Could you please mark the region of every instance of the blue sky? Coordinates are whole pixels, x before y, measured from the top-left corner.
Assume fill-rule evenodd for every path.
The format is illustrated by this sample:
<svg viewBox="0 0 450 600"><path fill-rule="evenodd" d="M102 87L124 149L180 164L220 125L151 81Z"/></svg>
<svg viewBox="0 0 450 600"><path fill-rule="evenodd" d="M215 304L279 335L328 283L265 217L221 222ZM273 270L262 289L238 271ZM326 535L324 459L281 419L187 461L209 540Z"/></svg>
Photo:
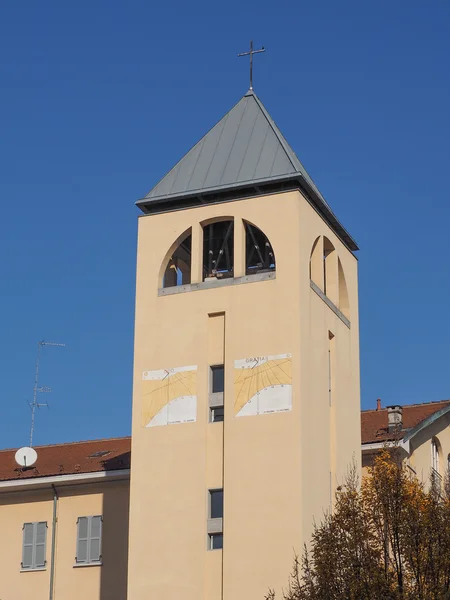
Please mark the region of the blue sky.
<svg viewBox="0 0 450 600"><path fill-rule="evenodd" d="M27 443L37 340L44 339L67 343L66 348L44 348L41 382L54 388L46 397L52 408L37 415L36 444L130 434L134 288L137 210L133 204L247 91L248 63L235 55L247 49L250 37L268 51L255 59L254 88L344 225L359 242L360 285L361 373L363 407L372 407L380 396L384 404L422 402L450 397L448 300L450 291L448 258L450 99L450 5L448 0L363 2L359 0L286 2L232 0L226 3L80 0L76 3L25 0L0 4L0 81L1 307L1 392L0 447L14 447Z"/></svg>

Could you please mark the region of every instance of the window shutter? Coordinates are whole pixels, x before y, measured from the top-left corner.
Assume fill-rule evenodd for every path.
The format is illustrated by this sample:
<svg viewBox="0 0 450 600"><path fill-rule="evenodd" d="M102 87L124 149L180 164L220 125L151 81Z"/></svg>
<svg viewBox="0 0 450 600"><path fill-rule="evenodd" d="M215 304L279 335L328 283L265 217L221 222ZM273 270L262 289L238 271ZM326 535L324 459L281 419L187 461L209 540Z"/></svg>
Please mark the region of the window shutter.
<svg viewBox="0 0 450 600"><path fill-rule="evenodd" d="M90 519L90 537L89 558L89 562L99 562L101 559L101 544L102 522L102 516L91 516Z"/></svg>
<svg viewBox="0 0 450 600"><path fill-rule="evenodd" d="M84 563L88 562L88 534L89 524L88 517L78 517L77 542L77 548L76 563Z"/></svg>
<svg viewBox="0 0 450 600"><path fill-rule="evenodd" d="M23 542L22 565L22 569L29 569L33 567L33 553L34 531L34 523L25 523L23 527Z"/></svg>
<svg viewBox="0 0 450 600"><path fill-rule="evenodd" d="M34 568L40 568L45 567L46 563L46 546L47 522L35 522L35 553Z"/></svg>

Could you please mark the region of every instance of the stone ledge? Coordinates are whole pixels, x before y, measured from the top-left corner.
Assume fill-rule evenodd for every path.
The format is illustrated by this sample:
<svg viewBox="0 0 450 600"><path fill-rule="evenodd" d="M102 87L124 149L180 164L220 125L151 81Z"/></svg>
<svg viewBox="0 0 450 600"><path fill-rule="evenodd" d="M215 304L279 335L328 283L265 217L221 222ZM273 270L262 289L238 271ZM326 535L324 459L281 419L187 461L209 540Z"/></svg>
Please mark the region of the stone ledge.
<svg viewBox="0 0 450 600"><path fill-rule="evenodd" d="M200 290L211 289L243 284L270 280L274 280L276 278L276 274L275 270L270 272L260 273L239 277L213 280L196 283L164 288L160 288L158 291L158 296L164 296Z"/></svg>
<svg viewBox="0 0 450 600"><path fill-rule="evenodd" d="M351 325L349 320L323 292L311 279L310 283L310 287L327 305L341 320L349 329Z"/></svg>

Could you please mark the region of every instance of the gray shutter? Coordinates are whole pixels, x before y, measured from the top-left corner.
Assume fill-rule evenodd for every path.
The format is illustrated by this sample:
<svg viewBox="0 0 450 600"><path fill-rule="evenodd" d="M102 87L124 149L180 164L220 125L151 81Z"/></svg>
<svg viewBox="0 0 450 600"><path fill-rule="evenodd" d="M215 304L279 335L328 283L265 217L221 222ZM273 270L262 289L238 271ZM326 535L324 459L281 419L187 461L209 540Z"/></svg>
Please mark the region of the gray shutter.
<svg viewBox="0 0 450 600"><path fill-rule="evenodd" d="M25 523L23 527L23 541L22 564L22 569L31 569L33 566L34 525L33 523Z"/></svg>
<svg viewBox="0 0 450 600"><path fill-rule="evenodd" d="M88 563L88 536L89 524L88 517L78 517L77 540L77 546L76 563Z"/></svg>
<svg viewBox="0 0 450 600"><path fill-rule="evenodd" d="M102 523L102 516L91 516L90 519L90 534L89 557L89 562L99 562L101 559L101 545Z"/></svg>
<svg viewBox="0 0 450 600"><path fill-rule="evenodd" d="M35 526L35 553L34 568L41 568L45 567L46 563L46 546L47 522L38 522L34 524Z"/></svg>

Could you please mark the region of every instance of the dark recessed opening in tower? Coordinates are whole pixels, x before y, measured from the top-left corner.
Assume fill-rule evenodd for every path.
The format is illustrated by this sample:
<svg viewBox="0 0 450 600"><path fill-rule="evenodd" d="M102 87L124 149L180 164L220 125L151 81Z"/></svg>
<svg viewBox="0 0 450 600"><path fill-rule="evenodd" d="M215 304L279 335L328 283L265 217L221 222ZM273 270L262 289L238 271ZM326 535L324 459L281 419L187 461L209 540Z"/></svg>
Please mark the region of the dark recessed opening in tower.
<svg viewBox="0 0 450 600"><path fill-rule="evenodd" d="M260 229L249 223L245 222L246 240L246 275L257 273L275 271L276 265L274 252L270 242L267 237Z"/></svg>
<svg viewBox="0 0 450 600"><path fill-rule="evenodd" d="M176 248L169 259L164 274L162 284L164 288L188 284L191 282L191 258L192 236L190 233Z"/></svg>
<svg viewBox="0 0 450 600"><path fill-rule="evenodd" d="M233 277L234 253L234 220L227 220L225 221L218 221L208 224L203 227L203 279L215 278L219 279Z"/></svg>
<svg viewBox="0 0 450 600"><path fill-rule="evenodd" d="M333 245L328 238L324 237L323 252L323 266L324 276L323 274L324 282L324 288L323 290L326 295L329 295L331 284L335 284L333 274L330 268L331 256L335 249Z"/></svg>

